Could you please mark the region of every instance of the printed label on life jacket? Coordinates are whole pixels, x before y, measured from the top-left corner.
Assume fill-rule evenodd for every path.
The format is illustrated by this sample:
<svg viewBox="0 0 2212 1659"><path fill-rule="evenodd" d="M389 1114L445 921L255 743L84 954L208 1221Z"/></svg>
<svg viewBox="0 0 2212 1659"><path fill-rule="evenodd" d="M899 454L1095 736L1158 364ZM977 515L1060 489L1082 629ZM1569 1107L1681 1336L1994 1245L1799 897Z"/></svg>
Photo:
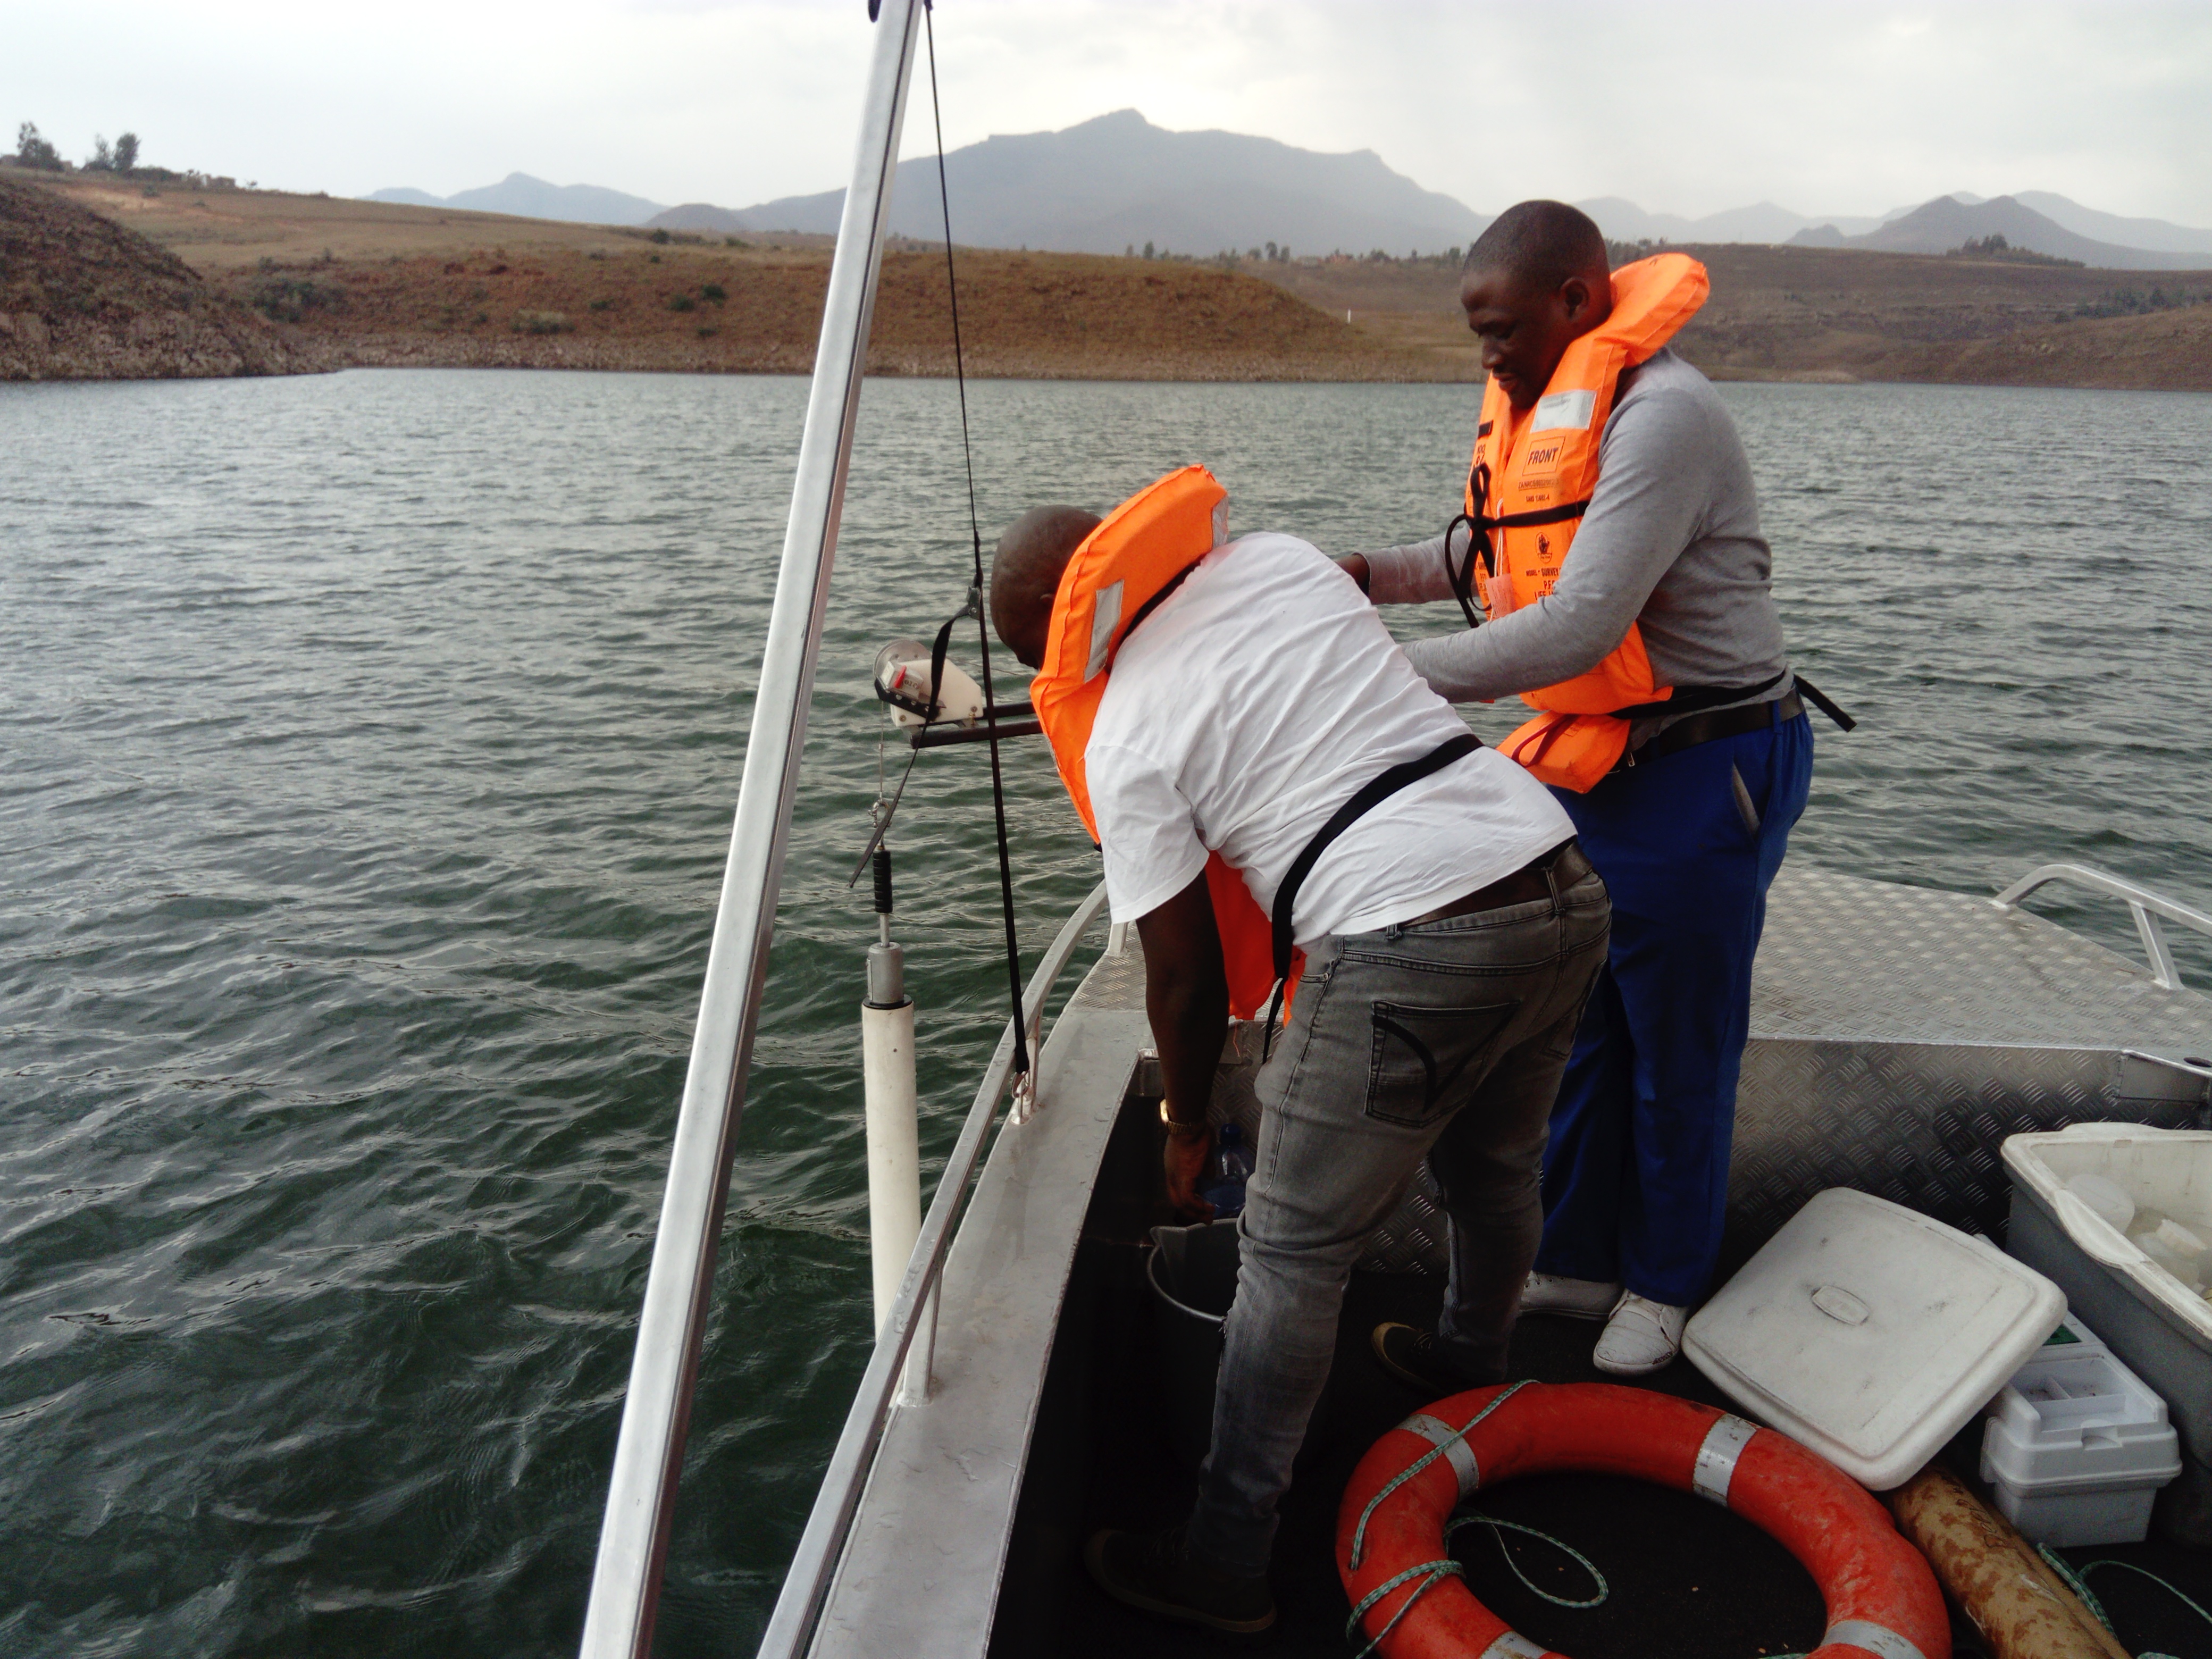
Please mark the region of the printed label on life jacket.
<svg viewBox="0 0 2212 1659"><path fill-rule="evenodd" d="M1553 393L1541 398L1535 406L1530 428L1532 433L1566 429L1587 429L1594 416L1595 394L1591 389L1578 389Z"/></svg>
<svg viewBox="0 0 2212 1659"><path fill-rule="evenodd" d="M1533 503L1547 503L1558 487L1559 459L1568 443L1565 438L1549 436L1528 440L1517 483Z"/></svg>
<svg viewBox="0 0 2212 1659"><path fill-rule="evenodd" d="M1089 654L1084 678L1086 682L1099 674L1108 665L1114 632L1121 619L1124 584L1118 580L1098 590L1095 599Z"/></svg>

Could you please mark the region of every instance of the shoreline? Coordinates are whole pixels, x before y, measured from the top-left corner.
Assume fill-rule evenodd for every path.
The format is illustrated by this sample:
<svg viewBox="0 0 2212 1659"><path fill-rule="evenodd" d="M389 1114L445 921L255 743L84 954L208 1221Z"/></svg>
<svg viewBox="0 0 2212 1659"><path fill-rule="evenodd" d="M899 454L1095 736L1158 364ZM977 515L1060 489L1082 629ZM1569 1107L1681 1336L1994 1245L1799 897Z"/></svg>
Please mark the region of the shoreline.
<svg viewBox="0 0 2212 1659"><path fill-rule="evenodd" d="M132 193L106 185L0 179L0 380L204 377L372 368L546 368L592 372L807 374L811 367L830 257L820 237L715 238L218 188ZM1935 384L2212 392L2212 273L2112 271L1974 258L1751 245L1686 247L1711 273L1712 295L1674 345L1712 380L1790 384ZM963 248L957 256L966 371L971 378L1203 384L1480 384L1476 349L1456 309L1456 273L1443 258L1188 261ZM902 379L953 374L943 250L901 242L884 255L866 373Z"/></svg>

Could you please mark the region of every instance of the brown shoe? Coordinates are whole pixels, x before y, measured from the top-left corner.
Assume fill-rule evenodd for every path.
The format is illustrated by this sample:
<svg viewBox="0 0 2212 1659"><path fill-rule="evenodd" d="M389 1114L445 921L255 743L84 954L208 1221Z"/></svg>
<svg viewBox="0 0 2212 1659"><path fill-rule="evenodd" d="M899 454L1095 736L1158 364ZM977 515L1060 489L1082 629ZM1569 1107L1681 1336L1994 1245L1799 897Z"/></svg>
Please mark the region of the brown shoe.
<svg viewBox="0 0 2212 1659"><path fill-rule="evenodd" d="M1101 1589L1120 1601L1148 1613L1236 1635L1256 1634L1271 1627L1277 1614L1266 1577L1235 1575L1193 1558L1184 1546L1182 1526L1151 1534L1103 1529L1091 1535L1085 1552L1085 1568Z"/></svg>
<svg viewBox="0 0 2212 1659"><path fill-rule="evenodd" d="M1437 1348L1432 1333L1398 1322L1384 1322L1373 1328L1370 1344L1378 1364L1394 1377L1433 1401L1484 1385L1457 1370Z"/></svg>

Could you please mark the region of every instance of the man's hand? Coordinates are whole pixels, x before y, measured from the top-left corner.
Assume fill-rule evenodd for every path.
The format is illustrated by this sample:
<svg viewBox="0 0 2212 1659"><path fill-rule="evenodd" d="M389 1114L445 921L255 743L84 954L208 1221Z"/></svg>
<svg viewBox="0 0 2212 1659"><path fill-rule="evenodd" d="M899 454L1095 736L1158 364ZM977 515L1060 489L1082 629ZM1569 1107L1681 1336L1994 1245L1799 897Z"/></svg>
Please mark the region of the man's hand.
<svg viewBox="0 0 2212 1659"><path fill-rule="evenodd" d="M1191 1222L1208 1220L1215 1214L1214 1205L1198 1195L1197 1186L1214 1144L1212 1131L1202 1125L1186 1130L1171 1124L1166 1127L1163 1155L1167 1198L1178 1217Z"/></svg>

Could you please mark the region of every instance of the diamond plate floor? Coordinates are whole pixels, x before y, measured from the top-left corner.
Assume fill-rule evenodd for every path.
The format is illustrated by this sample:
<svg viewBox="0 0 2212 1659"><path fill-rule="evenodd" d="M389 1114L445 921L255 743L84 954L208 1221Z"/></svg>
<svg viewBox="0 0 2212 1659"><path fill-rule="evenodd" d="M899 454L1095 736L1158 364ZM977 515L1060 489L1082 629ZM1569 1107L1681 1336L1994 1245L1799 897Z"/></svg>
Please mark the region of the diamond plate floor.
<svg viewBox="0 0 2212 1659"><path fill-rule="evenodd" d="M2191 990L2164 991L2139 964L2022 909L2001 910L1986 898L1875 881L1811 868L1785 866L1771 891L1766 925L1753 975L1752 1030L1754 1037L1868 1039L1893 1042L2172 1049L2212 1042L2212 1000Z"/></svg>

